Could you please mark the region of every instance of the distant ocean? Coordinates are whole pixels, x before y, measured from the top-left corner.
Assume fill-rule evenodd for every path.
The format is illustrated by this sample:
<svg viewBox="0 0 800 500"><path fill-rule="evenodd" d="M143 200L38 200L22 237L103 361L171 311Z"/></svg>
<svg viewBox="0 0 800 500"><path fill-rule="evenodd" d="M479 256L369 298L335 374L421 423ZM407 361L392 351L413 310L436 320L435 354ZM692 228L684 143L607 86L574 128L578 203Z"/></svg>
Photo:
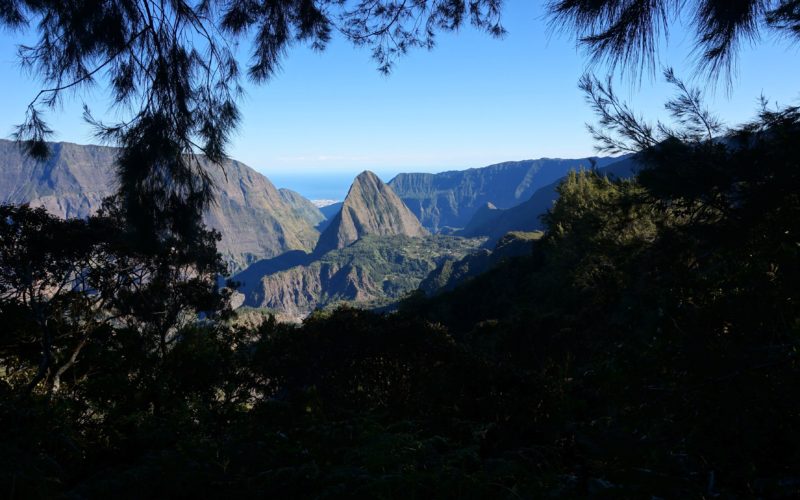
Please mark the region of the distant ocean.
<svg viewBox="0 0 800 500"><path fill-rule="evenodd" d="M322 172L308 172L298 171L297 173L284 171L277 171L271 172L267 169L260 170L277 188L287 188L294 191L311 200L333 200L340 201L344 199L354 179L361 171L345 172L340 171ZM375 172L385 182L391 180L397 172Z"/></svg>

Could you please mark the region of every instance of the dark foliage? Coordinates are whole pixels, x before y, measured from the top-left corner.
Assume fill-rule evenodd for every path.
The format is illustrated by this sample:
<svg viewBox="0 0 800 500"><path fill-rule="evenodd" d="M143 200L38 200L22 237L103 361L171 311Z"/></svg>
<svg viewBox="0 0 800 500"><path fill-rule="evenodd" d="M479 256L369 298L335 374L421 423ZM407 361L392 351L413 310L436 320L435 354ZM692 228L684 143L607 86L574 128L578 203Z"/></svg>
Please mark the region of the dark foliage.
<svg viewBox="0 0 800 500"><path fill-rule="evenodd" d="M520 367L559 365L565 372L565 427L574 438L579 459L570 470L603 480L605 495L655 495L664 497L737 496L791 497L797 493L798 409L791 396L800 381L797 353L800 310L797 306L799 198L800 117L794 107L775 111L763 110L758 121L730 132L724 140L679 140L674 135L638 153L644 168L635 181L612 181L590 172L572 174L559 188L560 198L547 218L548 234L529 259L497 268L463 288L428 302L410 304L414 312L454 326L453 335L483 351ZM638 137L642 127L629 121L630 113L605 114L623 135L617 141ZM587 483L579 496L592 492ZM617 101L609 109L624 109Z"/></svg>
<svg viewBox="0 0 800 500"><path fill-rule="evenodd" d="M690 1L668 0L550 0L550 11L556 26L574 34L596 60L602 60L634 70L646 68L654 70L659 41L669 36L670 27L683 18L694 28L699 66L710 75L730 74L740 43L757 40L764 28L783 36L797 37L800 20L800 3L796 0L696 0Z"/></svg>
<svg viewBox="0 0 800 500"><path fill-rule="evenodd" d="M233 318L194 313L219 308L221 297L205 277L217 265L210 244L153 258L131 251L114 209L88 221L58 221L29 208L4 208L2 380L0 387L0 473L11 497L279 496L346 498L468 497L679 498L738 497L791 498L800 493L800 407L795 396L800 380L798 282L800 278L800 168L800 119L796 109L764 110L756 121L713 141L690 120L700 96L676 82L680 96L670 103L679 130L637 153L644 166L637 179L614 181L591 171L573 173L559 186L559 199L546 218L548 230L528 255L509 259L451 291L430 298L414 295L397 314L383 315L345 308L312 315L301 326L278 324L272 317L255 327L238 326ZM602 116L622 144L641 130L607 88ZM74 362L56 378L82 338L88 339ZM195 273L178 272L186 261L208 263ZM45 352L45 375L34 385ZM140 267L150 278L129 278Z"/></svg>
<svg viewBox="0 0 800 500"><path fill-rule="evenodd" d="M39 208L0 206L0 320L5 326L0 348L6 382L28 394L42 383L46 394L60 390L62 379L68 375L77 380L86 375L78 361L85 349L103 350L121 328L135 332L136 339L164 355L177 327L196 311L217 311L223 309L225 296L218 293L214 286L216 276L225 270L215 248L218 235L204 230L203 240L192 246L171 247L159 252L142 253L130 241L137 236L125 230L126 222L112 200L108 200L99 214L88 219L60 220Z"/></svg>
<svg viewBox="0 0 800 500"><path fill-rule="evenodd" d="M323 44L336 26L355 42L371 44L380 62L417 45L428 46L436 29L455 29L466 19L499 35L495 20L499 1L357 2L280 1L183 4L179 2L0 2L0 21L12 27L36 19L43 38L27 52L31 64L56 86L44 102L108 69L120 102L132 105L134 120L103 129L126 146L120 161L122 179L131 188L89 220L59 220L29 207L0 207L0 480L10 498L205 497L357 497L792 498L800 495L799 307L800 257L800 115L797 108L762 109L757 121L727 132L701 104L701 95L667 72L679 94L666 105L676 124L648 126L615 95L610 85L587 76L581 84L602 122L594 131L603 148L634 151L644 167L636 179L612 180L593 171L572 173L559 187L559 200L546 217L547 231L528 255L511 259L449 292L427 299L416 294L394 315L380 315L346 308L310 316L301 326L278 324L272 317L255 327L240 326L226 308L228 290L218 290L215 277L223 271L213 243L217 236L197 224L196 211L208 201L210 186L187 153L204 151L211 159L223 157L226 132L235 124L235 69L221 52L194 53L194 39L212 46L219 36L256 34L252 78L266 79L280 55L293 41ZM653 24L682 2L559 2L562 16L595 33L586 40L625 59L651 51ZM709 57L723 62L737 39L763 17L779 28L796 32L796 2L700 2L698 26ZM34 149L47 130L33 105L29 121L20 131Z"/></svg>

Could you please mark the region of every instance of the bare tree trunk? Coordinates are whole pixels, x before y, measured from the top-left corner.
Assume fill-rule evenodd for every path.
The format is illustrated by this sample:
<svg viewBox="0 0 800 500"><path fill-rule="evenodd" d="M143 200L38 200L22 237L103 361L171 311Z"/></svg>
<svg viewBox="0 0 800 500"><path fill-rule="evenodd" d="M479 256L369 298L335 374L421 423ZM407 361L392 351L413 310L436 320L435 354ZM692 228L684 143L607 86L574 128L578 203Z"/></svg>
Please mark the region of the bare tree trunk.
<svg viewBox="0 0 800 500"><path fill-rule="evenodd" d="M60 384L61 376L74 365L79 354L83 348L87 343L89 339L89 334L87 333L73 351L68 361L59 368L54 375L51 390L53 393L57 393L60 388Z"/></svg>
<svg viewBox="0 0 800 500"><path fill-rule="evenodd" d="M33 390L46 376L51 364L51 338L50 333L45 320L45 324L43 328L42 340L41 344L42 348L42 358L35 376L26 387L24 392L27 398Z"/></svg>

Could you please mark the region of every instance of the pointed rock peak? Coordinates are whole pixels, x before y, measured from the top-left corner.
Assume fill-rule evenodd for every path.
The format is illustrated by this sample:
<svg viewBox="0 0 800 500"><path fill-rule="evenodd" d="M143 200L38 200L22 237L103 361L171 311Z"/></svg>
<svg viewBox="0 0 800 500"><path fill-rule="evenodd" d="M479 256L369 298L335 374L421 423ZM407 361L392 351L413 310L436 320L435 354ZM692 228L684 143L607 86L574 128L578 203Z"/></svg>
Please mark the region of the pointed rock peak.
<svg viewBox="0 0 800 500"><path fill-rule="evenodd" d="M355 182L365 182L382 183L378 176L373 172L368 170L365 170L359 174L355 179Z"/></svg>
<svg viewBox="0 0 800 500"><path fill-rule="evenodd" d="M354 194L352 190L364 190L368 191L390 189L375 173L365 170L356 177L348 193L348 197Z"/></svg>
<svg viewBox="0 0 800 500"><path fill-rule="evenodd" d="M364 171L356 177L342 205L341 210L321 236L315 251L318 255L337 248L342 248L367 235L396 235L400 234L414 237L428 234L414 215L392 189L372 172Z"/></svg>

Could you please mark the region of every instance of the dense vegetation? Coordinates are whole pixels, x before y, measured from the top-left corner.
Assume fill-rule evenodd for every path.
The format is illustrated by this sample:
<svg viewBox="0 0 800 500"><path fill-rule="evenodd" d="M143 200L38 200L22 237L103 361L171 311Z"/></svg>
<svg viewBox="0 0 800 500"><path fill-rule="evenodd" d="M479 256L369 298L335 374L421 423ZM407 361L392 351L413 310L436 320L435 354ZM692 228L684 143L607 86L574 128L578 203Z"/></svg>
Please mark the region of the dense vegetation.
<svg viewBox="0 0 800 500"><path fill-rule="evenodd" d="M347 247L330 252L320 258L321 264L344 269L352 267L361 270L367 284L380 290L380 300L387 302L398 299L402 295L415 289L422 278L428 275L445 258L461 258L479 246L483 240L478 238L468 239L449 236L434 235L421 238L399 235L382 237L376 236L368 236ZM336 301L347 301L353 298L347 295L347 290L342 290L325 298L325 303Z"/></svg>
<svg viewBox="0 0 800 500"><path fill-rule="evenodd" d="M128 249L125 219L111 202L105 212L87 222L57 220L33 209L6 207L1 217L0 350L0 475L9 497L241 496L246 495L345 497L792 497L800 493L800 404L796 397L800 373L798 357L800 256L800 114L796 108L762 112L757 121L709 142L697 126L708 114L679 114L695 101L672 101L686 133L667 133L655 143L643 140L639 178L613 181L593 171L574 172L559 187L560 199L546 217L547 231L529 255L507 261L451 291L432 298L412 297L397 314L382 315L346 308L310 316L300 328L267 320L255 328L235 326L212 279L217 265L213 232L180 251L175 246L153 256ZM640 124L620 120L603 89L591 86L607 127L622 134L617 143L642 138Z"/></svg>
<svg viewBox="0 0 800 500"><path fill-rule="evenodd" d="M514 231L506 234L493 246L492 250L485 248L490 241L485 242L482 249L467 255L460 259L452 257L444 259L442 263L425 277L419 284L417 292L421 294L432 295L439 294L453 289L467 281L490 270L506 260L530 255L532 248L533 242L537 241L544 235L540 231L532 232ZM406 301L413 300L412 297L407 297Z"/></svg>
<svg viewBox="0 0 800 500"><path fill-rule="evenodd" d="M303 318L316 309L330 309L343 302L356 303L363 308L391 307L405 295L417 288L422 280L446 259L457 260L476 249L485 240L477 238L470 239L439 235L416 237L401 235L368 235L343 248L332 250L319 257L303 254L283 267L278 266L288 259L279 258L262 262L233 277L240 285L238 291L244 295L244 304L255 307L264 307L278 313L279 317L288 320Z"/></svg>

